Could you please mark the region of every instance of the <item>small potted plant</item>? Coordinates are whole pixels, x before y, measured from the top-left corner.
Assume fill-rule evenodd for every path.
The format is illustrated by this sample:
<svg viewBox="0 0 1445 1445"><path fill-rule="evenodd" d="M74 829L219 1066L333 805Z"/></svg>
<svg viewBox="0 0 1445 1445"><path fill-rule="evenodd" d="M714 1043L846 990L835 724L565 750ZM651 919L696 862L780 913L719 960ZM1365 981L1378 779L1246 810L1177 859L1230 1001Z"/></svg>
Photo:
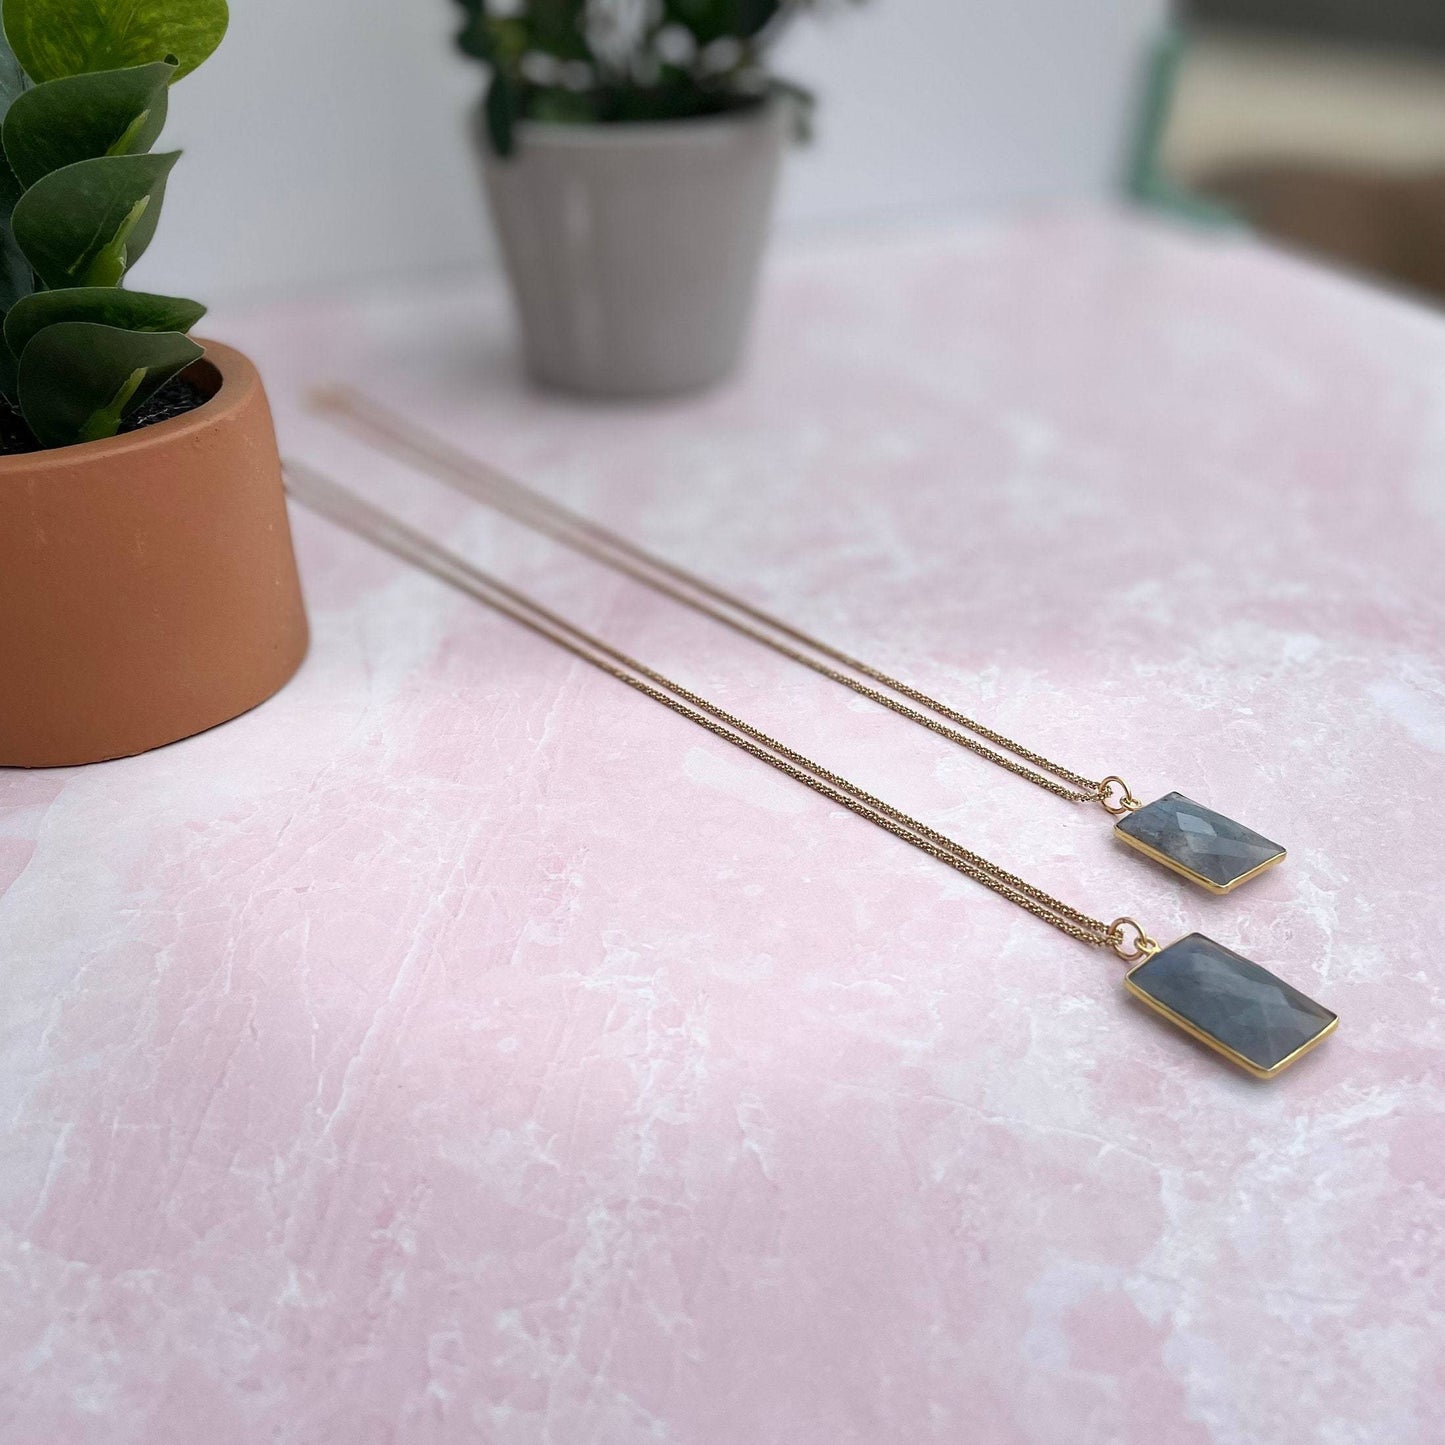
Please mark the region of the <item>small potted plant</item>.
<svg viewBox="0 0 1445 1445"><path fill-rule="evenodd" d="M0 767L74 764L137 753L209 728L254 706L277 690L298 667L308 642L273 428L264 391L249 360L225 346L197 343L187 335L205 311L195 302L125 289L121 282L152 239L176 153L153 152L166 118L168 88L208 58L229 22L225 0L3 0L0 46L0 653Z"/></svg>
<svg viewBox="0 0 1445 1445"><path fill-rule="evenodd" d="M528 369L542 383L593 395L646 396L693 390L719 379L735 365L749 318L787 129L806 125L809 97L767 70L765 54L791 19L830 0L458 0L466 14L459 46L490 69L490 82L475 119L490 205L520 319Z"/></svg>

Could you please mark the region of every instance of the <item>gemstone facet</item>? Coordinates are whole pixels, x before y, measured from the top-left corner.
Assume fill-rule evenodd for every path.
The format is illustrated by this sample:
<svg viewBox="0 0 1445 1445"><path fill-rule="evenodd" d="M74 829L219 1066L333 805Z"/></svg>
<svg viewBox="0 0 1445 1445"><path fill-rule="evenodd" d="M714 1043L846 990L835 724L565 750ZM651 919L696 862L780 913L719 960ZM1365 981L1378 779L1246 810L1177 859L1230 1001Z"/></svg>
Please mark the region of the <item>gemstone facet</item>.
<svg viewBox="0 0 1445 1445"><path fill-rule="evenodd" d="M1129 991L1182 1028L1259 1077L1273 1077L1336 1028L1339 1017L1265 969L1196 932L1164 948L1131 970L1124 980Z"/></svg>
<svg viewBox="0 0 1445 1445"><path fill-rule="evenodd" d="M1114 831L1128 845L1215 893L1224 894L1285 858L1285 848L1249 829L1174 792L1121 818Z"/></svg>

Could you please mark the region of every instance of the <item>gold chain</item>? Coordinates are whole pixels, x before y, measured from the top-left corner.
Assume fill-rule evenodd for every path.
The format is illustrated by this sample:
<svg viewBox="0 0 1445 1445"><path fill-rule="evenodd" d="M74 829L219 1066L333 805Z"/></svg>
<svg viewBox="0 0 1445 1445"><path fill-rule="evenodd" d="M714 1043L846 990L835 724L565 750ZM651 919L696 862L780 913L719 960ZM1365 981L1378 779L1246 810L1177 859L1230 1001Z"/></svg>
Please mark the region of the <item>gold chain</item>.
<svg viewBox="0 0 1445 1445"><path fill-rule="evenodd" d="M299 502L449 584L827 798L986 887L1073 938L1090 946L1111 948L1127 962L1144 957L1157 947L1134 920L1124 917L1107 924L1076 909L968 849L591 634L437 544L310 467L287 462L287 489Z"/></svg>
<svg viewBox="0 0 1445 1445"><path fill-rule="evenodd" d="M1140 807L1126 784L1115 775L1096 782L1054 762L908 684L666 560L442 441L350 387L338 386L315 391L309 400L312 409L346 424L412 465L419 466L465 495L617 571L889 709L1071 803L1099 803L1115 817ZM932 718L837 668L850 668L938 715ZM743 617L832 661L831 665L744 621ZM943 718L975 734L973 738L938 719Z"/></svg>

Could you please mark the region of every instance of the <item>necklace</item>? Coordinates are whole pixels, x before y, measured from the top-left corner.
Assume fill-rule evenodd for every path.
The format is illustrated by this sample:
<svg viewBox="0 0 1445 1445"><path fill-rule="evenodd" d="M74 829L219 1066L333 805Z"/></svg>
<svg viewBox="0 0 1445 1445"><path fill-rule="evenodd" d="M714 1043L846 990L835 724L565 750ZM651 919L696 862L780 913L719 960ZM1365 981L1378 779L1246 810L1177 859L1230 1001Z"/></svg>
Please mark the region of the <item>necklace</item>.
<svg viewBox="0 0 1445 1445"><path fill-rule="evenodd" d="M1324 1039L1338 1024L1337 1016L1260 966L1197 932L1162 948L1132 917L1098 920L1011 873L579 627L458 556L306 465L287 463L287 489L297 501L497 611L578 658L990 890L1082 944L1111 951L1131 967L1124 980L1130 992L1179 1027L1259 1078L1272 1078Z"/></svg>
<svg viewBox="0 0 1445 1445"><path fill-rule="evenodd" d="M1226 894L1284 860L1286 849L1247 827L1174 791L1144 806L1117 774L1095 781L1048 759L911 685L662 558L469 456L349 387L335 387L313 394L312 407L471 498L621 573L920 725L1072 804L1096 803L1115 819L1114 833L1123 844L1213 893Z"/></svg>

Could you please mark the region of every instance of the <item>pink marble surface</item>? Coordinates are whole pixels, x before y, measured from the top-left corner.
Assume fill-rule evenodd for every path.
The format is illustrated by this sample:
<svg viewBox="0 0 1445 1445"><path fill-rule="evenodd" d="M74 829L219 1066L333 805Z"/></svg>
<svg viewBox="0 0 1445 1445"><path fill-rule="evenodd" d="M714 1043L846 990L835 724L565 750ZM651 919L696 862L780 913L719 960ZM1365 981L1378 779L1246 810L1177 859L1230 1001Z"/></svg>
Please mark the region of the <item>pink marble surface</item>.
<svg viewBox="0 0 1445 1445"><path fill-rule="evenodd" d="M1064 216L927 235L829 243L777 257L751 369L714 397L632 410L572 405L529 394L510 368L500 293L482 285L292 306L215 322L265 364L288 444L646 658L1096 914L1135 913L1165 938L1198 926L1272 965L1343 1014L1339 1036L1272 1085L1238 1076L1131 1005L1111 964L636 695L308 515L296 519L316 643L295 684L249 718L155 755L87 770L0 774L1 1438L6 1442L717 1445L1156 1445L1409 1445L1440 1440L1445 1394L1445 1022L1439 934L1445 751L1445 321L1240 241L1203 241L1104 216ZM1217 804L1291 846L1287 866L1226 901L1187 891L1118 848L1102 815L1074 809L484 514L299 414L303 387L339 375L384 391L457 440L1078 765Z"/></svg>

